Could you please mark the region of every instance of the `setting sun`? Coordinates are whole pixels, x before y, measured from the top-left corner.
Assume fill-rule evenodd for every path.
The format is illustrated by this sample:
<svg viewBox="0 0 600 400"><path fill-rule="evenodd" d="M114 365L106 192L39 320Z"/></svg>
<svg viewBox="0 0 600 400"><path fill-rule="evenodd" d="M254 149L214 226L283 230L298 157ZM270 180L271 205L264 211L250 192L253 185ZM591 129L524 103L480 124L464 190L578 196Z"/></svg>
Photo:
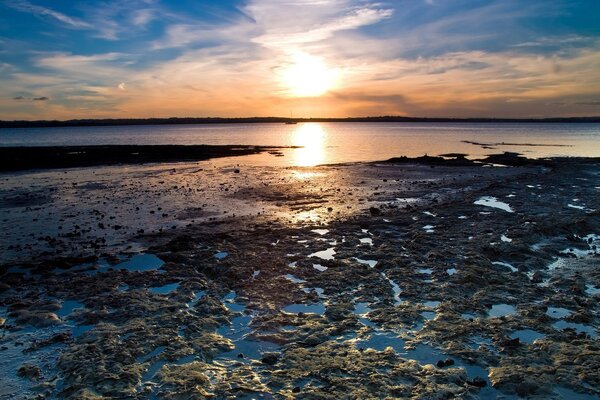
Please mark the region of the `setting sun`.
<svg viewBox="0 0 600 400"><path fill-rule="evenodd" d="M297 97L315 97L323 95L335 85L338 74L336 70L329 68L321 58L304 53L298 53L294 55L293 62L283 71L282 80L284 85L288 88L290 95Z"/></svg>

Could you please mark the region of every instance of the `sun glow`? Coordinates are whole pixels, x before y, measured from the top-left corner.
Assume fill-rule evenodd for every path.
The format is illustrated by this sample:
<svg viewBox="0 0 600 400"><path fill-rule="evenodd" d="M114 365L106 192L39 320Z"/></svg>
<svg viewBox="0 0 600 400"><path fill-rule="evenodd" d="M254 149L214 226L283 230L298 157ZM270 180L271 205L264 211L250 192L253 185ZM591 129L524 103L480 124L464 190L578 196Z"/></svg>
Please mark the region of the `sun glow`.
<svg viewBox="0 0 600 400"><path fill-rule="evenodd" d="M315 97L323 95L334 86L338 77L338 73L336 70L329 68L321 58L304 53L298 53L294 55L293 62L283 70L282 79L283 84L288 88L290 95L297 97Z"/></svg>

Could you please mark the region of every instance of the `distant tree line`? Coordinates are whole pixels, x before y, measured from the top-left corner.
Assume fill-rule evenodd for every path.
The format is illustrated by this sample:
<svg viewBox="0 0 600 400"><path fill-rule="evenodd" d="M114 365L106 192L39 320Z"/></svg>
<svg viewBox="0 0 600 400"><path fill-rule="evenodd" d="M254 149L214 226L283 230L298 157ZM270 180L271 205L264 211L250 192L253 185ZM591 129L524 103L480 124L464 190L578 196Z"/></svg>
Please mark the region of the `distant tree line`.
<svg viewBox="0 0 600 400"><path fill-rule="evenodd" d="M26 120L0 121L0 128L23 128L46 127L70 127L93 126L121 126L144 125L167 125L190 124L224 124L247 123L274 123L297 122L417 122L433 122L456 123L474 122L480 123L600 123L600 116L592 117L565 117L532 119L510 118L431 118L396 116L375 116L373 117L331 118L300 118L266 117L226 118L215 117L163 118L108 119L77 119L60 121L56 120L44 120L30 121Z"/></svg>

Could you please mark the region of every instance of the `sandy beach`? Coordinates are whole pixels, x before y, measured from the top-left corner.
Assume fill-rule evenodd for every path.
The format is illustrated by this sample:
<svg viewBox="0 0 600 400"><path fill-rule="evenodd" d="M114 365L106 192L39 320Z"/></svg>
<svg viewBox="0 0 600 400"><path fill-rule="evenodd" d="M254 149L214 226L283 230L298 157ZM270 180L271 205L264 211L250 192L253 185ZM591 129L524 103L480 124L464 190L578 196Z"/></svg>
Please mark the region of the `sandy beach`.
<svg viewBox="0 0 600 400"><path fill-rule="evenodd" d="M5 379L0 398L202 398L524 398L598 398L600 356L598 345L600 278L597 267L600 226L600 165L597 159L556 159L510 162L511 158L499 157L494 162L463 165L455 161L401 160L394 162L344 164L304 168L234 167L211 160L194 163L139 165L22 172L1 175L2 217L0 312L2 326L0 370Z"/></svg>

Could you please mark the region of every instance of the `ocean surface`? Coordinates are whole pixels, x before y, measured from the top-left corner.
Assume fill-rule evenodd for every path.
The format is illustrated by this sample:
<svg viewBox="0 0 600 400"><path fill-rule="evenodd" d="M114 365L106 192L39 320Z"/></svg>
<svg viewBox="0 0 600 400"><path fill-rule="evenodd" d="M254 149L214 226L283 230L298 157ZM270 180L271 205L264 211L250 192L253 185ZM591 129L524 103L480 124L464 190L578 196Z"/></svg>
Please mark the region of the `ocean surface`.
<svg viewBox="0 0 600 400"><path fill-rule="evenodd" d="M265 154L234 158L236 163L255 165L294 166L311 166L321 164L384 160L396 156L438 155L448 153L465 153L471 158L507 151L518 152L533 158L552 156L591 156L600 157L600 124L584 123L559 124L513 123L494 124L490 123L299 123L295 125L271 123L263 124L176 125L44 128L18 129L0 129L0 146L47 146L121 144L213 144L283 146L302 146L302 148L283 150L283 156Z"/></svg>

